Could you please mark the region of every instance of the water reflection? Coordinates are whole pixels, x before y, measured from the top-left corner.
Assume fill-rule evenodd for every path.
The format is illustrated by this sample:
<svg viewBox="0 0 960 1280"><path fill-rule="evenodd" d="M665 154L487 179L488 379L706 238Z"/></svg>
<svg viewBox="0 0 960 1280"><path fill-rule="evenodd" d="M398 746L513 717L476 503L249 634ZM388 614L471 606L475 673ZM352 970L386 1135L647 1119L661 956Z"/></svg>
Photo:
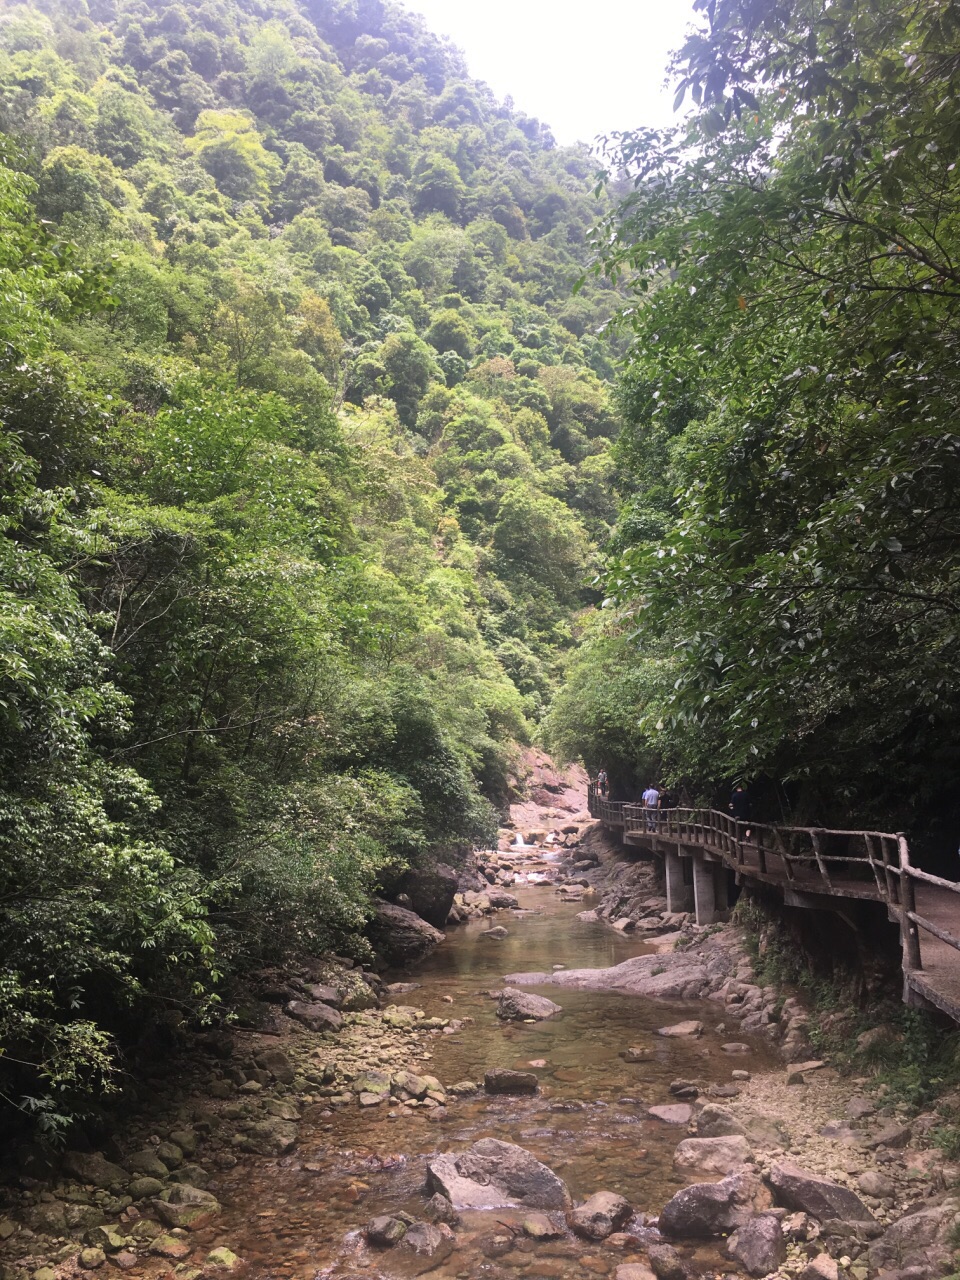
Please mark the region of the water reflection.
<svg viewBox="0 0 960 1280"><path fill-rule="evenodd" d="M668 1085L677 1078L729 1083L733 1068L762 1069L772 1061L760 1043L754 1056L731 1059L718 1050L734 1028L722 1029L720 1006L709 1002L657 1002L625 995L552 987L533 988L562 1006L562 1013L542 1023L504 1024L495 1017L495 992L507 972L608 966L649 949L601 924L576 920L584 904L560 904L551 889L521 888L522 912L498 914L509 935L497 941L482 936L491 922L479 920L450 931L447 944L403 980L421 983L420 989L398 996L398 1002L422 1007L428 1015L474 1020L455 1034L434 1036L429 1067L446 1085L465 1078L480 1079L491 1066L535 1070L541 1092L532 1098L474 1096L438 1112L351 1108L324 1118L319 1105L306 1113L296 1156L227 1176L221 1194L237 1208L225 1224L233 1249L247 1259L255 1275L412 1275L418 1264L395 1251L372 1257L354 1233L375 1214L402 1211L422 1216L425 1157L438 1150L459 1149L486 1135L521 1144L559 1173L578 1200L601 1188L620 1192L639 1210L654 1214L683 1181L672 1170L672 1152L686 1131L649 1118L646 1107L670 1100ZM459 1248L430 1274L441 1276L588 1276L610 1272L625 1255L567 1239L547 1244L512 1238L509 1211L470 1215L458 1232ZM699 1040L656 1037L656 1028L686 1018L699 1018L708 1029ZM646 1046L651 1056L637 1063L619 1056L630 1046ZM486 1237L499 1230L498 1245Z"/></svg>

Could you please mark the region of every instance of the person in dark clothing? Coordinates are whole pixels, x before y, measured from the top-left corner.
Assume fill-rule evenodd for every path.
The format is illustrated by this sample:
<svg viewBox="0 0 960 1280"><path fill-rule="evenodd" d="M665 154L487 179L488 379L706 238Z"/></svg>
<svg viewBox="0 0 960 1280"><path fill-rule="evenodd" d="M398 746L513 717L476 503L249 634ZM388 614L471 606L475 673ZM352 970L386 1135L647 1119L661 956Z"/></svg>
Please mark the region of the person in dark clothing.
<svg viewBox="0 0 960 1280"><path fill-rule="evenodd" d="M659 804L660 809L665 810L672 810L678 808L678 797L677 793L671 786L661 792Z"/></svg>
<svg viewBox="0 0 960 1280"><path fill-rule="evenodd" d="M732 793L729 808L734 819L739 823L750 822L750 796L743 783L738 783ZM745 838L749 839L751 833L748 828L744 834Z"/></svg>

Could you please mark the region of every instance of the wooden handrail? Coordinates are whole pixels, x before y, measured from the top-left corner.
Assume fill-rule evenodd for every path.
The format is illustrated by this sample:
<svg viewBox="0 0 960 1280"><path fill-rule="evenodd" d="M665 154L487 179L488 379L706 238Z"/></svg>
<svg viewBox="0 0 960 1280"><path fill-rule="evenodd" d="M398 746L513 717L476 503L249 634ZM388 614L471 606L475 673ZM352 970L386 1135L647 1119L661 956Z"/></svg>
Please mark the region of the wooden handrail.
<svg viewBox="0 0 960 1280"><path fill-rule="evenodd" d="M809 880L798 881L794 868L803 865L815 870L826 892L833 896L864 896L856 891L844 895L844 885L831 879L829 865L868 868L879 900L886 903L900 923L904 971L922 970L919 930L923 930L960 952L960 937L916 912L915 886L918 881L960 895L960 885L912 866L907 838L903 833L780 825L740 821L719 810L679 806L672 809L649 809L641 804L611 800L597 795L592 783L587 794L590 815L627 833L715 850L739 875L752 874L747 852L756 851L758 867L755 873L767 880L783 879L809 892ZM843 839L850 846L858 842L865 852L829 853L830 841ZM783 867L782 876L770 870L767 858L779 859ZM809 849L794 851L794 841L808 841ZM857 883L870 886L870 878Z"/></svg>

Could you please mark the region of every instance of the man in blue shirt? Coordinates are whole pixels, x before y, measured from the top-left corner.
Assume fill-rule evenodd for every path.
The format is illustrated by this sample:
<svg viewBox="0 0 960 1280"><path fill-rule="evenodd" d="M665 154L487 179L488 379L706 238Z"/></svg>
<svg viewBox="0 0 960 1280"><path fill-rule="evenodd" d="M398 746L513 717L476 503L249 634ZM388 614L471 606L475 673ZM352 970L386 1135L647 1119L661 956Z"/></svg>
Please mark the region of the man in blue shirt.
<svg viewBox="0 0 960 1280"><path fill-rule="evenodd" d="M648 832L656 829L656 814L659 804L660 794L658 789L652 784L644 791L642 798L643 804L647 811L646 816L646 824Z"/></svg>

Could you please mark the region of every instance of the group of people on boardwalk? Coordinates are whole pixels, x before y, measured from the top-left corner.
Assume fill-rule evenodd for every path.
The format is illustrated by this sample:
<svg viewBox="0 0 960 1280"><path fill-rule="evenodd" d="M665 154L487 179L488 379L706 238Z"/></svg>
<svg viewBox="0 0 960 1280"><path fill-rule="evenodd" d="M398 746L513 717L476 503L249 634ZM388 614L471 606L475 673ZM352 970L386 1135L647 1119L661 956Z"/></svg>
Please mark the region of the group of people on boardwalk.
<svg viewBox="0 0 960 1280"><path fill-rule="evenodd" d="M676 810L679 805L679 794L674 788L650 783L643 792L641 801L646 813L646 829L652 831L657 829L657 812L663 810ZM734 785L728 808L733 818L739 823L748 822L750 818L750 798L745 783L739 782ZM609 794L609 778L605 768L600 768L595 783L596 793L603 798L607 798ZM745 834L749 838L750 832Z"/></svg>

